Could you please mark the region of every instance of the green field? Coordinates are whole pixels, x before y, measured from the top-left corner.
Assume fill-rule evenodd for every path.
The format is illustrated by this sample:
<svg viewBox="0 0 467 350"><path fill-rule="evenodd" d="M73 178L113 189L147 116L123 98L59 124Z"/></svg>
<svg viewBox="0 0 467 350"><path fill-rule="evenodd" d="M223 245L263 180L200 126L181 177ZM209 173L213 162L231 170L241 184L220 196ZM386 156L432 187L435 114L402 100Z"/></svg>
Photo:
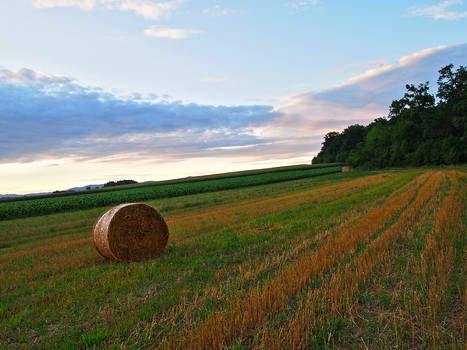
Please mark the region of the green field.
<svg viewBox="0 0 467 350"><path fill-rule="evenodd" d="M124 186L118 188L95 190L90 193L84 191L75 194L69 193L54 195L38 196L41 198L34 198L22 197L0 201L0 220L48 214L72 210L92 208L122 203L157 199L230 189L279 182L341 172L341 166L300 166L275 169L269 172L260 172L254 171L216 175L175 181L165 181L151 185Z"/></svg>
<svg viewBox="0 0 467 350"><path fill-rule="evenodd" d="M0 203L0 326L0 349L37 348L194 349L369 348L405 348L464 349L466 345L466 281L467 168L419 169L325 174L334 168L287 170L127 189L101 193ZM128 201L143 201L157 208L166 219L170 232L169 244L161 258L135 263L114 263L104 260L93 247L91 236L93 224L111 205Z"/></svg>
<svg viewBox="0 0 467 350"><path fill-rule="evenodd" d="M271 173L286 172L297 170L307 170L327 168L337 167L341 168L345 163L328 163L315 165L303 164L251 170L231 172L207 175L195 176L159 181L150 181L139 183L96 188L88 190L78 191L57 191L52 193L36 195L29 195L18 197L10 197L0 198L0 203L24 201L39 199L54 198L72 196L85 195L95 193L111 192L130 189L152 187L162 185L177 184L197 182L212 180L224 179L254 175L271 174Z"/></svg>

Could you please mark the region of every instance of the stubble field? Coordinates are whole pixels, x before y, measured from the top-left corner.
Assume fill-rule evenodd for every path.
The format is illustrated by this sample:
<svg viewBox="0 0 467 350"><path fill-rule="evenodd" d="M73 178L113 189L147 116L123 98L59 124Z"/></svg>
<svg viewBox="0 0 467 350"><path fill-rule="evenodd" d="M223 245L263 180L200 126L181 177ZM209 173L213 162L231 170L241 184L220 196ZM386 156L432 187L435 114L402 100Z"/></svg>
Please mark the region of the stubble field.
<svg viewBox="0 0 467 350"><path fill-rule="evenodd" d="M0 348L114 348L221 349L396 348L407 349L430 348L466 348L466 274L467 174L465 168L419 169L332 174L255 186L167 198L145 202L157 208L166 219L170 230L169 244L161 258L134 263L112 263L99 256L92 245L91 233L94 222L109 206L0 222Z"/></svg>

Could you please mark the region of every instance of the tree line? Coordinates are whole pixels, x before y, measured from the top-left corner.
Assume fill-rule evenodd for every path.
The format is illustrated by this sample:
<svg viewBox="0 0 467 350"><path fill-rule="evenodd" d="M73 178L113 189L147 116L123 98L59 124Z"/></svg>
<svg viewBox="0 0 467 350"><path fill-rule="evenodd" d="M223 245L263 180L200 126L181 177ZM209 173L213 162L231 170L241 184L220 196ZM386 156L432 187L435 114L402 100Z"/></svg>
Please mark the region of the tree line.
<svg viewBox="0 0 467 350"><path fill-rule="evenodd" d="M104 184L104 187L109 187L125 185L133 184L137 184L138 182L134 180L120 180L116 181L110 181Z"/></svg>
<svg viewBox="0 0 467 350"><path fill-rule="evenodd" d="M439 70L438 89L436 96L429 92L429 83L411 84L406 84L407 91L402 98L391 103L388 116L376 119L367 126L357 124L349 126L341 132L330 132L325 135L321 150L317 156L313 158L313 164L340 162L345 162L354 167L375 168L381 168L395 166L415 166L466 163L467 159L467 136L466 132L467 118L467 68L461 65L456 71L451 63Z"/></svg>

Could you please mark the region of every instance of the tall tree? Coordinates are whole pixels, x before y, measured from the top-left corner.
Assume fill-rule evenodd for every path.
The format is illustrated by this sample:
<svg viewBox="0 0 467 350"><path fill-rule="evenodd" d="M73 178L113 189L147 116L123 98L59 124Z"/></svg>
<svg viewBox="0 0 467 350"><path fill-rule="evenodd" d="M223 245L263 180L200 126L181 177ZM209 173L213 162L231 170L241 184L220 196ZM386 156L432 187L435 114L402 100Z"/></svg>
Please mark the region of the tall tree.
<svg viewBox="0 0 467 350"><path fill-rule="evenodd" d="M428 82L417 84L407 84L405 93L401 99L393 101L389 108L388 118L378 118L368 126L352 125L341 132L330 132L325 137L321 151L313 160L314 163L335 162L345 161L354 166L360 166L372 168L378 167L432 164L451 164L467 162L467 69L462 65L454 72L454 65L449 65L439 70L438 91L436 95L439 99L437 104L434 95L430 94Z"/></svg>

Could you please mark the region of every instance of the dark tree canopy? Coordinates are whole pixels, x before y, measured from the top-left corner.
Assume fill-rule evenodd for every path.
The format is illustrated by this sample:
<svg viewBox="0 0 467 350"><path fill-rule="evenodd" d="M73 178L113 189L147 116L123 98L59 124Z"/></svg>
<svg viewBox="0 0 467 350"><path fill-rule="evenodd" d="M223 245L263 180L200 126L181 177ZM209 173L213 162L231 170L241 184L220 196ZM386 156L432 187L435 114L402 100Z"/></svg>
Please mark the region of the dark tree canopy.
<svg viewBox="0 0 467 350"><path fill-rule="evenodd" d="M467 68L461 65L456 71L452 64L439 70L437 101L434 95L430 94L428 82L416 85L406 84L407 91L402 98L391 103L388 116L384 118L376 118L369 126L351 125L341 132L331 132L325 135L321 151L313 160L313 164L335 162L346 162L353 166L359 166L369 168L379 168L391 166L410 166L465 163L467 159L467 136L466 132L467 118Z"/></svg>

